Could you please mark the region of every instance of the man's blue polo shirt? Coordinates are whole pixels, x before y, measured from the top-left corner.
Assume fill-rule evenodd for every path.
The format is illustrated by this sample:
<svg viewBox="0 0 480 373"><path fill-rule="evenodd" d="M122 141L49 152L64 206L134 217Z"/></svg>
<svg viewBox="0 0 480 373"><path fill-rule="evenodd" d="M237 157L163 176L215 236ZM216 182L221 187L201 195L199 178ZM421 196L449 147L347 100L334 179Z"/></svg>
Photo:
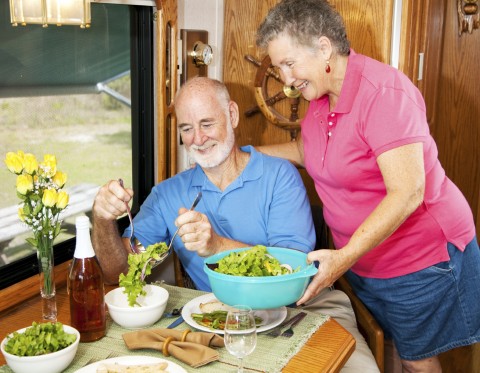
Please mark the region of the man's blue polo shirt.
<svg viewBox="0 0 480 373"><path fill-rule="evenodd" d="M223 191L213 184L198 165L160 183L153 188L134 220L136 237L145 246L159 242L169 242L177 228L174 223L180 207L189 208L198 192L202 190L202 198L195 210L206 215L217 234L237 241L244 242L249 246L258 245L295 248L307 252L311 251L315 244L315 233L312 220L310 205L303 182L296 168L288 161L259 153L251 146L245 146L240 149L251 154L250 160L242 173ZM211 291L208 279L203 269L203 257L186 249L178 235L174 243L175 250L182 264L198 290ZM122 236L129 236L129 227Z"/></svg>

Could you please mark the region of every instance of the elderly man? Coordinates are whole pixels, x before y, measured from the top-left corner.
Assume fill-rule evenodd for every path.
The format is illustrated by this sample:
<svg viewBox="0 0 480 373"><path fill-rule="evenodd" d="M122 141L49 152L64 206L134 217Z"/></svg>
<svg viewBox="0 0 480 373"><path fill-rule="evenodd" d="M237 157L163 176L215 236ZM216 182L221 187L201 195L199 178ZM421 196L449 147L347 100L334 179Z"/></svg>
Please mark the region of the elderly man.
<svg viewBox="0 0 480 373"><path fill-rule="evenodd" d="M309 202L302 180L296 168L286 161L258 153L250 146L239 148L235 143L234 129L239 125L239 112L237 104L230 100L228 92L223 83L211 79L197 77L187 82L180 89L175 100L175 108L179 132L190 158L196 163L194 167L156 185L148 196L134 220L136 238L145 246L158 242L169 242L178 227L179 231L174 243L174 248L185 270L199 290L212 291L203 268L203 258L221 251L260 244L267 246L289 247L308 252L314 248L315 238ZM129 202L133 194L132 189L125 189L116 181L111 181L100 189L95 199L93 210L93 240L96 253L105 275L106 282L117 283L119 274L128 270L127 258L130 251L128 227L121 239L116 227L116 219L126 212L125 202ZM193 212L186 209L201 190L203 197Z"/></svg>

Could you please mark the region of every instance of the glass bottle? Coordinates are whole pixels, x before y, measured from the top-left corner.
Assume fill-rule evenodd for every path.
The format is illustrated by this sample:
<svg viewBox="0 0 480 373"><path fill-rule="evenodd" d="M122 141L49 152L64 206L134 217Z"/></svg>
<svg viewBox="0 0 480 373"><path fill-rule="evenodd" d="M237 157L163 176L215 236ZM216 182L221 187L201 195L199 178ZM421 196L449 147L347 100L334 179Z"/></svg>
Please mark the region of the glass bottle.
<svg viewBox="0 0 480 373"><path fill-rule="evenodd" d="M103 273L95 254L92 244L90 234L90 222L88 216L81 216L76 218L76 245L73 259L70 268L68 280L68 289L70 301L70 307L71 325L79 331L81 336L81 342L88 342L97 340L105 336L106 328L106 319L104 295L104 282Z"/></svg>

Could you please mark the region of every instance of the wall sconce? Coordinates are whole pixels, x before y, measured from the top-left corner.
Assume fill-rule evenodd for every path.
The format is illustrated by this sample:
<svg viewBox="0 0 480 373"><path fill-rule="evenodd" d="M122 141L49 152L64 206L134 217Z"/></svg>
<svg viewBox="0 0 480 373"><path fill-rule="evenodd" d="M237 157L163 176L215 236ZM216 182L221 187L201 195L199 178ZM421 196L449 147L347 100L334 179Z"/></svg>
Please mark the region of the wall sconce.
<svg viewBox="0 0 480 373"><path fill-rule="evenodd" d="M91 18L90 4L91 0L10 0L10 10L12 26L31 24L40 24L44 27L48 27L48 24L56 24L57 26L66 25L78 25L82 28L90 28Z"/></svg>
<svg viewBox="0 0 480 373"><path fill-rule="evenodd" d="M480 25L480 17L478 0L457 0L457 6L459 26L459 37L464 32L472 33L474 29L478 29Z"/></svg>

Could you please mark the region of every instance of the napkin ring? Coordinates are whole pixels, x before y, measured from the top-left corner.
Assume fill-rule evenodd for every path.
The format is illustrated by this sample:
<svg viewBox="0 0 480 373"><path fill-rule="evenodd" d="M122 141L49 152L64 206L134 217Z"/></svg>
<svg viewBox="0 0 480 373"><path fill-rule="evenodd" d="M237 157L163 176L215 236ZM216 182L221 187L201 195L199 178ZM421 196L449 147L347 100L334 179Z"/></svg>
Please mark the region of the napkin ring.
<svg viewBox="0 0 480 373"><path fill-rule="evenodd" d="M181 338L181 342L185 342L187 337L187 335L192 331L189 329L187 329L183 331Z"/></svg>
<svg viewBox="0 0 480 373"><path fill-rule="evenodd" d="M163 344L162 348L162 352L165 357L169 357L170 355L168 351L168 346L170 343L170 342L174 340L174 338L170 336L171 337L167 337Z"/></svg>

